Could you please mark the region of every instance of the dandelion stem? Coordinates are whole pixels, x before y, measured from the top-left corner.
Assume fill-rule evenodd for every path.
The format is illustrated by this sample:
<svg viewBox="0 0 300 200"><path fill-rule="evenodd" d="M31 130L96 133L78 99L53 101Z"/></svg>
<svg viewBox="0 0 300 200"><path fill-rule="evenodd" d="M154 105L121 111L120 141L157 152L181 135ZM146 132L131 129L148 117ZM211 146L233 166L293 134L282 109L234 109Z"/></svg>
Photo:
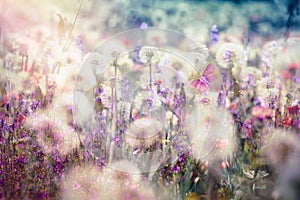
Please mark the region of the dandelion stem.
<svg viewBox="0 0 300 200"><path fill-rule="evenodd" d="M114 64L115 74L115 84L114 82L115 86L115 99L114 103L115 109L115 119L117 116L117 63L115 60Z"/></svg>
<svg viewBox="0 0 300 200"><path fill-rule="evenodd" d="M115 134L117 127L117 118L118 114L117 107L117 74L117 63L115 59L114 64L114 68L115 72L114 76L114 92L112 89L112 97L113 97L114 94L114 98L112 98L112 116L111 132L112 136ZM113 144L111 141L109 151L109 161L107 162L111 163L113 158L114 148L113 149Z"/></svg>
<svg viewBox="0 0 300 200"><path fill-rule="evenodd" d="M149 86L151 90L152 88L152 66L150 61L148 62L149 68Z"/></svg>
<svg viewBox="0 0 300 200"><path fill-rule="evenodd" d="M80 11L82 7L82 5L84 1L85 0L81 0L81 1L76 14L74 20L72 24L71 29L68 35L68 37L62 50L63 53L66 49L71 36L75 25L77 21Z"/></svg>

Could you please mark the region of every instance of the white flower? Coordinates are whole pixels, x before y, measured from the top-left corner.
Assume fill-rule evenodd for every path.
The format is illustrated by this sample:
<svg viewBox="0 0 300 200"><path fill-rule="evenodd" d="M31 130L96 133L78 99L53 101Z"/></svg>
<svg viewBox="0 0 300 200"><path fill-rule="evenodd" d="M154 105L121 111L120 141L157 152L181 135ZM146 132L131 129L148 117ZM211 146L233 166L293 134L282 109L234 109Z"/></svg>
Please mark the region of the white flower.
<svg viewBox="0 0 300 200"><path fill-rule="evenodd" d="M103 48L103 54L108 61L111 62L115 60L120 58L121 57L128 57L128 50L123 46L121 41L111 41L113 42L109 42L104 46L99 46Z"/></svg>
<svg viewBox="0 0 300 200"><path fill-rule="evenodd" d="M279 89L277 83L271 80L270 77L266 77L257 81L256 88L256 92L257 96L261 102L263 107L268 107L270 103L275 102L282 99L278 99L279 97L280 90Z"/></svg>
<svg viewBox="0 0 300 200"><path fill-rule="evenodd" d="M255 81L260 79L262 76L262 71L260 69L253 67L247 67L242 70L240 76L241 74L241 80L246 81L248 80L249 75L252 75L255 80Z"/></svg>
<svg viewBox="0 0 300 200"><path fill-rule="evenodd" d="M225 110L220 108L216 108L212 106L203 107L199 106L195 106L190 114L186 118L186 125L191 136L192 146L192 150L195 157L202 160L221 159L225 159L232 155L235 148L235 139L234 128L231 122L231 117L229 113Z"/></svg>
<svg viewBox="0 0 300 200"><path fill-rule="evenodd" d="M155 47L145 46L147 47L142 47L139 53L140 59L143 63L147 63L149 62L154 63L159 62L162 56L161 55L161 54L157 48Z"/></svg>
<svg viewBox="0 0 300 200"><path fill-rule="evenodd" d="M300 148L299 138L294 134L285 130L281 129L266 129L265 133L264 131L264 136L262 140L264 143L262 147L262 155L267 156L270 162L270 164L280 172L284 171L286 166L290 165L290 164L295 161L293 159L297 157L299 158ZM281 169L283 170L278 170Z"/></svg>
<svg viewBox="0 0 300 200"><path fill-rule="evenodd" d="M162 101L165 101L164 97L159 96L154 90L142 90L133 97L134 107L135 108L139 110L149 110L150 112L153 111L157 111L161 114L163 111L162 105ZM159 117L158 115L157 117Z"/></svg>
<svg viewBox="0 0 300 200"><path fill-rule="evenodd" d="M163 127L162 123L158 120L153 118L139 118L141 119L137 119L131 124L130 125L126 131L126 142L133 147L145 148L156 142L159 138Z"/></svg>
<svg viewBox="0 0 300 200"><path fill-rule="evenodd" d="M153 189L147 181L141 180L141 177L133 163L126 160L122 160L111 164L113 168L107 167L102 170L104 171L100 171L94 166L86 165L82 166L78 166L72 169L64 176L62 180L63 184L62 199L66 200L69 199L81 200L86 199L148 199L152 200L157 199L157 194L155 194ZM130 169L135 169L132 174Z"/></svg>
<svg viewBox="0 0 300 200"><path fill-rule="evenodd" d="M245 51L242 45L240 45L233 43L224 43L219 46L218 47L216 54L216 60L220 66L224 68L228 68L229 66L227 65L231 62L235 65L241 68L247 66L247 56Z"/></svg>
<svg viewBox="0 0 300 200"><path fill-rule="evenodd" d="M39 145L43 148L44 152L49 153L54 151L58 151L61 155L65 155L76 148L79 148L80 144L80 141L78 136L74 129L70 127L65 123L59 119L54 115L50 113L46 114L47 113L36 113L26 120L26 126L27 126L36 131L37 141Z"/></svg>

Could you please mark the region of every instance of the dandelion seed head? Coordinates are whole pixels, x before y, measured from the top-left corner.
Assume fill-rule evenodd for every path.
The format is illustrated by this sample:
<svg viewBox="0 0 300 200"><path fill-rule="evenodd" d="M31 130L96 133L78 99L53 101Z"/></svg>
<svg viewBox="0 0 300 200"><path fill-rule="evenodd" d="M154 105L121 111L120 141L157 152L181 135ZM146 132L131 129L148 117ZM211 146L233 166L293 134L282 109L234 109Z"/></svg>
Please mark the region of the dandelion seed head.
<svg viewBox="0 0 300 200"><path fill-rule="evenodd" d="M235 136L230 114L226 111L221 109L213 108L212 109L212 105L207 107L198 107L198 109L194 109L191 114L188 118L191 124L189 124L190 129L192 145L192 151L196 158L203 160L206 160L222 158L227 158L232 155L235 149Z"/></svg>

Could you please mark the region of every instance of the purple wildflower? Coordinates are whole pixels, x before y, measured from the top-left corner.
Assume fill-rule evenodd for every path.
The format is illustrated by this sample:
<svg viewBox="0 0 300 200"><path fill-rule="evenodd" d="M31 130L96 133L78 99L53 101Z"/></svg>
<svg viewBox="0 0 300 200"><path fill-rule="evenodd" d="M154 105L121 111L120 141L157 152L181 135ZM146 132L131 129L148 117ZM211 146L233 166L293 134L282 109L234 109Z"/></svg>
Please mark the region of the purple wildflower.
<svg viewBox="0 0 300 200"><path fill-rule="evenodd" d="M220 90L218 97L218 100L217 101L219 106L224 106L225 105L226 97L226 92L224 90Z"/></svg>
<svg viewBox="0 0 300 200"><path fill-rule="evenodd" d="M297 76L293 76L292 79L294 83L300 83L300 78L297 78Z"/></svg>
<svg viewBox="0 0 300 200"><path fill-rule="evenodd" d="M216 25L214 25L211 27L210 34L210 46L211 46L217 42L218 40L218 30Z"/></svg>
<svg viewBox="0 0 300 200"><path fill-rule="evenodd" d="M174 99L173 100L175 109L176 108L177 108L181 107L182 103L182 98L180 96L176 95L174 95Z"/></svg>
<svg viewBox="0 0 300 200"><path fill-rule="evenodd" d="M264 71L262 74L262 77L265 78L268 76L268 73Z"/></svg>
<svg viewBox="0 0 300 200"><path fill-rule="evenodd" d="M148 24L144 22L140 25L141 30L142 29L147 29L148 28Z"/></svg>
<svg viewBox="0 0 300 200"><path fill-rule="evenodd" d="M151 97L148 97L146 100L147 109L150 110L152 109L152 105L153 101L152 101Z"/></svg>
<svg viewBox="0 0 300 200"><path fill-rule="evenodd" d="M82 51L84 51L84 42L85 44L83 36L84 35L80 34L76 37L76 44L77 48L81 50Z"/></svg>
<svg viewBox="0 0 300 200"><path fill-rule="evenodd" d="M122 88L121 95L123 99L128 99L129 97L128 90L129 92L129 80L127 79L123 80L122 81Z"/></svg>
<svg viewBox="0 0 300 200"><path fill-rule="evenodd" d="M226 62L229 62L231 58L231 53L227 48L224 52L223 56L223 60Z"/></svg>
<svg viewBox="0 0 300 200"><path fill-rule="evenodd" d="M85 150L84 155L83 153L85 160L89 160L91 157L91 155L90 150L86 149L88 150Z"/></svg>
<svg viewBox="0 0 300 200"><path fill-rule="evenodd" d="M300 130L300 122L298 118L295 118L293 121L293 126L296 130Z"/></svg>
<svg viewBox="0 0 300 200"><path fill-rule="evenodd" d="M247 80L247 84L250 86L254 86L254 76L252 75L248 75Z"/></svg>
<svg viewBox="0 0 300 200"><path fill-rule="evenodd" d="M105 156L101 156L98 158L97 156L94 162L96 166L97 165L99 168L100 169L102 169L103 165L104 167L105 161Z"/></svg>
<svg viewBox="0 0 300 200"><path fill-rule="evenodd" d="M101 87L100 86L97 90L97 94L99 95L103 93L103 88Z"/></svg>
<svg viewBox="0 0 300 200"><path fill-rule="evenodd" d="M116 145L117 145L120 139L119 135L115 135L112 139L112 140L115 144Z"/></svg>
<svg viewBox="0 0 300 200"><path fill-rule="evenodd" d="M176 166L172 167L171 171L176 174L177 173L180 171L180 166L178 165L174 165Z"/></svg>
<svg viewBox="0 0 300 200"><path fill-rule="evenodd" d="M182 166L183 165L184 165L185 158L185 154L181 154L178 160Z"/></svg>
<svg viewBox="0 0 300 200"><path fill-rule="evenodd" d="M27 160L25 155L21 155L23 156L17 157L16 162L19 163L25 163Z"/></svg>
<svg viewBox="0 0 300 200"><path fill-rule="evenodd" d="M96 99L97 103L101 104L102 102L102 101L101 97L97 97Z"/></svg>

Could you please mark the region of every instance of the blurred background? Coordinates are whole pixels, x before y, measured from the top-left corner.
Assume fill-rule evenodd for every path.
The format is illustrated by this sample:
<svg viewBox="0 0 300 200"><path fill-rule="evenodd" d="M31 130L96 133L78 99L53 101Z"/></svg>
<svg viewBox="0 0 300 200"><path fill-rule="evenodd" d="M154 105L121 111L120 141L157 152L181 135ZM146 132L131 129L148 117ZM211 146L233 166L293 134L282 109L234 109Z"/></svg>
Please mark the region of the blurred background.
<svg viewBox="0 0 300 200"><path fill-rule="evenodd" d="M1 38L8 37L6 38L25 36L29 34L38 42L41 38L52 37L62 37L67 38L71 32L71 38L80 35L84 38L86 48L90 49L95 47L95 43L99 42L113 34L121 32L130 29L139 27L144 22L150 27L152 26L171 29L179 31L192 37L200 42L206 41L209 35L210 27L214 24L218 26L219 33L228 37L237 37L241 40L246 36L254 41L258 36L263 39L272 40L283 36L288 23L290 29L295 31L299 29L299 19L297 16L297 9L299 2L294 0L272 0L250 1L244 0L220 1L188 0L184 1L174 0L151 0L147 1L133 0L129 1L123 0L73 0L69 1L49 0L44 1L32 0L2 0L0 4ZM291 34L297 34L292 31Z"/></svg>

